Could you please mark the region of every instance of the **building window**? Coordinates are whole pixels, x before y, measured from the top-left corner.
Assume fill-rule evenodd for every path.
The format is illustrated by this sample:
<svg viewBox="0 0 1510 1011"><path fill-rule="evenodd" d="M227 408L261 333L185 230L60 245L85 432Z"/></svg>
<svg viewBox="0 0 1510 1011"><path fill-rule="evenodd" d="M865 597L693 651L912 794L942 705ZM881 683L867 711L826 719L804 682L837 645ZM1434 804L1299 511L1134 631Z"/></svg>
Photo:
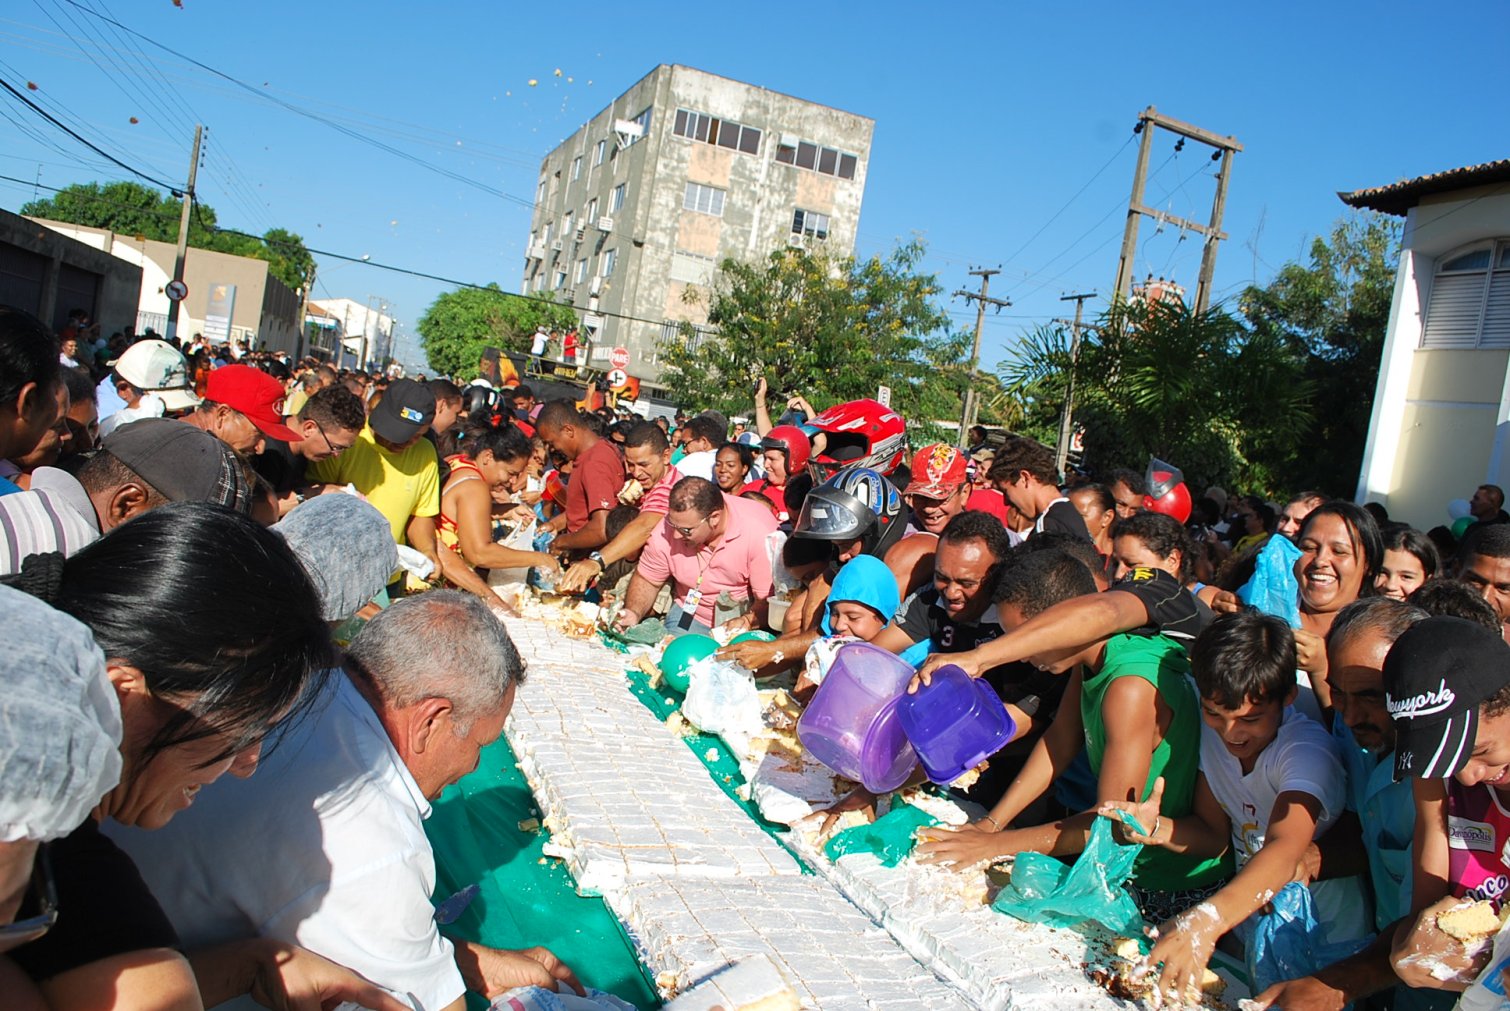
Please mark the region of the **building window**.
<svg viewBox="0 0 1510 1011"><path fill-rule="evenodd" d="M794 212L792 227L792 233L822 241L828 237L830 225L830 219L828 215L798 208Z"/></svg>
<svg viewBox="0 0 1510 1011"><path fill-rule="evenodd" d="M684 198L684 209L722 217L726 191L713 187L691 182L687 182Z"/></svg>
<svg viewBox="0 0 1510 1011"><path fill-rule="evenodd" d="M583 158L580 156L573 158L571 176L572 182L580 179Z"/></svg>
<svg viewBox="0 0 1510 1011"><path fill-rule="evenodd" d="M783 137L777 147L776 160L781 163L795 166L846 179L854 179L857 170L858 156L796 138Z"/></svg>
<svg viewBox="0 0 1510 1011"><path fill-rule="evenodd" d="M607 145L607 140L599 140L596 145L592 163L594 167L598 166L602 164L606 153Z"/></svg>
<svg viewBox="0 0 1510 1011"><path fill-rule="evenodd" d="M1421 348L1510 348L1510 239L1480 243L1451 253L1441 258L1434 276L1425 314Z"/></svg>
<svg viewBox="0 0 1510 1011"><path fill-rule="evenodd" d="M621 210L624 204L626 193L626 184L620 183L614 187L611 195L609 207L609 213L616 213Z"/></svg>
<svg viewBox="0 0 1510 1011"><path fill-rule="evenodd" d="M585 282L588 276L588 258L582 258L578 260L575 275L575 283L580 284Z"/></svg>
<svg viewBox="0 0 1510 1011"><path fill-rule="evenodd" d="M608 278L612 276L616 263L616 249L608 249L601 254L600 271L600 276L604 278Z"/></svg>
<svg viewBox="0 0 1510 1011"><path fill-rule="evenodd" d="M623 146L628 147L649 135L652 112L652 108L648 107L631 121L641 127L638 135L630 135Z"/></svg>
<svg viewBox="0 0 1510 1011"><path fill-rule="evenodd" d="M567 280L567 272L562 269L558 269L555 274L553 287L557 290L564 288Z"/></svg>
<svg viewBox="0 0 1510 1011"><path fill-rule="evenodd" d="M586 216L585 220L589 225L594 224L597 220L597 212L598 200L595 196L589 202L587 206Z"/></svg>
<svg viewBox="0 0 1510 1011"><path fill-rule="evenodd" d="M546 200L546 189L547 185L546 181L543 177L538 185L536 203L541 204Z"/></svg>
<svg viewBox="0 0 1510 1011"><path fill-rule="evenodd" d="M721 120L706 114L678 108L674 125L674 134L753 155L758 154L762 130L728 120Z"/></svg>
<svg viewBox="0 0 1510 1011"><path fill-rule="evenodd" d="M561 237L568 242L574 240L573 229L573 212L569 211L564 214L562 221Z"/></svg>

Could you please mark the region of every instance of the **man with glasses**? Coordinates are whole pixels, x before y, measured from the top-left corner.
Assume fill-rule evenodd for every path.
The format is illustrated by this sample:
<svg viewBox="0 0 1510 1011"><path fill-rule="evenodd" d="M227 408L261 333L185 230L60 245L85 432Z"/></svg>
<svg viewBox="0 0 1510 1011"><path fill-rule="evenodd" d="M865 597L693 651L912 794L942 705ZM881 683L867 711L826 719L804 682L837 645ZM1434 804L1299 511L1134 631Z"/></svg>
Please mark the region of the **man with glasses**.
<svg viewBox="0 0 1510 1011"><path fill-rule="evenodd" d="M767 602L773 590L768 537L778 529L776 517L764 503L726 495L712 481L686 476L671 489L665 521L649 537L614 624L624 630L646 618L662 586L670 582L674 598L666 623L670 634L709 633L714 626L743 610L728 626L736 633L764 626Z"/></svg>
<svg viewBox="0 0 1510 1011"><path fill-rule="evenodd" d="M338 486L321 485L305 477L306 464L338 457L355 443L366 423L366 414L361 400L343 386L339 384L319 389L308 397L298 413L289 419L289 425L297 438L288 442L269 442L263 453L253 458L253 469L271 485L278 502L279 516L284 515L307 497Z"/></svg>

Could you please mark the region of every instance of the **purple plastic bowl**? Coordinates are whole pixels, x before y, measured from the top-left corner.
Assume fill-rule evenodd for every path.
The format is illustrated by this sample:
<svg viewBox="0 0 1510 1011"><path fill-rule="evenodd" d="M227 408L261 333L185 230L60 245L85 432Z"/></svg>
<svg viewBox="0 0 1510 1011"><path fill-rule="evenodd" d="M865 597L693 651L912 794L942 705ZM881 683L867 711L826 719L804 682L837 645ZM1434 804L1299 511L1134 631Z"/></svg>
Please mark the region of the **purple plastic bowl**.
<svg viewBox="0 0 1510 1011"><path fill-rule="evenodd" d="M897 718L898 702L911 678L914 669L892 653L866 643L852 643L839 649L827 675L799 720L797 734L806 751L829 768L877 793L892 790L905 781L917 761Z"/></svg>
<svg viewBox="0 0 1510 1011"><path fill-rule="evenodd" d="M898 703L898 720L930 779L939 785L952 782L1010 742L1017 727L993 689L986 682L971 678L958 666L946 665L933 672L931 683L911 695L904 695Z"/></svg>

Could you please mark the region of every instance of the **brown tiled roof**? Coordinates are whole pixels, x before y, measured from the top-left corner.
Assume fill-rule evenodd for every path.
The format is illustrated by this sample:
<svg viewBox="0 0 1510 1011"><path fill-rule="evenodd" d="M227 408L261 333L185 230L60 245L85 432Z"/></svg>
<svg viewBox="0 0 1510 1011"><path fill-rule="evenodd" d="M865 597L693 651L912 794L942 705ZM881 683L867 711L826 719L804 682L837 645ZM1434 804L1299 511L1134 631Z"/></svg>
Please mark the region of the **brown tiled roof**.
<svg viewBox="0 0 1510 1011"><path fill-rule="evenodd" d="M1424 196L1502 182L1510 181L1510 159L1502 159L1477 165L1453 169L1383 186L1338 193L1339 198L1348 205L1400 216L1419 203Z"/></svg>

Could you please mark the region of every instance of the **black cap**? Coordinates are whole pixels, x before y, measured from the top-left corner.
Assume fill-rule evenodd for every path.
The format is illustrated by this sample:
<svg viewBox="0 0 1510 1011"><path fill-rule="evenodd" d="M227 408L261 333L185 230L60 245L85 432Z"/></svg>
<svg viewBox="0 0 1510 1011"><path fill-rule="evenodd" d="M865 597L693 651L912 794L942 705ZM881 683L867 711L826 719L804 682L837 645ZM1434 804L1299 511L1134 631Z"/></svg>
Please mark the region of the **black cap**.
<svg viewBox="0 0 1510 1011"><path fill-rule="evenodd" d="M380 401L373 407L368 420L373 433L392 443L405 444L423 431L433 419L435 411L435 399L428 387L410 379L399 379L389 384Z"/></svg>
<svg viewBox="0 0 1510 1011"><path fill-rule="evenodd" d="M1479 708L1510 682L1510 649L1498 633L1479 623L1455 617L1435 616L1417 623L1400 636L1388 654L1383 667L1386 705L1396 732L1394 779L1445 779L1466 767L1476 744Z"/></svg>
<svg viewBox="0 0 1510 1011"><path fill-rule="evenodd" d="M251 507L250 488L239 460L225 443L197 427L174 419L146 418L122 426L103 438L101 449L117 459L170 501L192 501L216 503L249 515Z"/></svg>

